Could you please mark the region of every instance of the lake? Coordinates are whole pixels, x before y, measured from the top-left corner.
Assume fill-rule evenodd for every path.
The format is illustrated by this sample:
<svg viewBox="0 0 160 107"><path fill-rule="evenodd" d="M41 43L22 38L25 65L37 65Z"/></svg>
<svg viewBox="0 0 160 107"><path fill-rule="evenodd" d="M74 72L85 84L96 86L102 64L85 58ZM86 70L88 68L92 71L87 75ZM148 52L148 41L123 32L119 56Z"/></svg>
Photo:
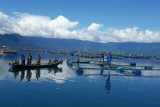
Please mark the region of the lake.
<svg viewBox="0 0 160 107"><path fill-rule="evenodd" d="M160 70L150 71L148 70L142 71L142 74L138 76L133 75L131 71L120 72L107 70L99 70L85 69L82 74L76 73L76 67L71 67L67 66L67 59L78 59L74 56L56 54L44 53L40 53L42 58L42 62L48 62L49 59L54 59L55 57L64 61L62 65L60 65L55 69L45 69L25 70L21 70L16 72L12 72L8 63L13 61L14 58L17 57L19 58L22 53L26 56L28 55L28 52L18 52L18 55L0 55L0 107L83 107L81 106L88 107L106 107L104 106L113 107L146 107L160 107ZM155 67L153 68L160 69L160 60L152 59L114 59L112 63L119 64L127 64L132 61L138 63L136 64L142 66L147 65L151 65ZM99 66L92 64L82 64L78 66L97 68ZM36 51L33 55L33 63L37 55ZM85 60L91 60L90 58Z"/></svg>

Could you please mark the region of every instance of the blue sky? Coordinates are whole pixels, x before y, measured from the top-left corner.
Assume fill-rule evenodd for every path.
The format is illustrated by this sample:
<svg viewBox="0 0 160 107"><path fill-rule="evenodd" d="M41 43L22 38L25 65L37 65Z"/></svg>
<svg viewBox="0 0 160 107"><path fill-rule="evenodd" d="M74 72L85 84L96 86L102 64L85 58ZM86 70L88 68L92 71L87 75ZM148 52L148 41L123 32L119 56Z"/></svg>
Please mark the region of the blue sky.
<svg viewBox="0 0 160 107"><path fill-rule="evenodd" d="M160 20L159 22L160 16L160 0L0 0L0 11L10 15L14 12L18 12L34 14L48 16L52 18L54 18L58 16L58 15L62 15L73 21L79 21L82 26L87 25L88 25L93 22L100 23L104 24L107 27L114 27L119 28L132 27L137 26L143 29L159 30Z"/></svg>
<svg viewBox="0 0 160 107"><path fill-rule="evenodd" d="M134 27L138 27L138 30L143 30L141 31L150 30L153 32L159 32L160 30L160 26L159 28L160 23L159 18L160 20L160 0L0 0L0 11L9 16L14 16L13 12L27 13L33 15L47 16L53 19L57 18L60 14L72 22L78 21L77 22L79 23L73 28L77 29L81 29L85 27L87 28L92 23L103 24L102 30L104 30L108 28L112 28L121 30L125 30L127 28L133 29Z"/></svg>

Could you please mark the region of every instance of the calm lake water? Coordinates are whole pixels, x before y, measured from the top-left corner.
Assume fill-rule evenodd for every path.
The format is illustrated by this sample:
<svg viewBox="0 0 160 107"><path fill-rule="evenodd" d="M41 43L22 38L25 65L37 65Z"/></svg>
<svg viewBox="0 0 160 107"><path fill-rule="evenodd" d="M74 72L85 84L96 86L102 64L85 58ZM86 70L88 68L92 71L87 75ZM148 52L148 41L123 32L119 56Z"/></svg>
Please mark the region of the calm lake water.
<svg viewBox="0 0 160 107"><path fill-rule="evenodd" d="M105 106L112 107L145 107L160 107L160 70L152 71L142 71L141 76L134 76L131 71L126 71L121 73L116 71L112 71L104 70L103 72L100 70L93 70L85 69L83 74L76 74L76 67L71 67L67 66L66 61L68 59L78 59L75 57L64 55L58 55L46 53L40 53L42 58L42 62L49 62L47 60L56 58L64 60L64 62L61 66L60 64L57 69L40 69L12 72L8 64L10 62L16 57L20 58L21 52L16 55L0 55L0 107L83 107L81 106L88 107L107 107ZM149 59L123 59L121 60L114 60L113 63L118 64L128 64L132 61L137 62L137 65L143 66L146 65L151 65L158 69L160 68L160 60L153 59L147 60ZM78 66L88 67L92 67L97 68L98 66L92 64L88 65L82 64ZM33 53L33 57L34 61L37 53ZM28 53L23 53L27 56Z"/></svg>

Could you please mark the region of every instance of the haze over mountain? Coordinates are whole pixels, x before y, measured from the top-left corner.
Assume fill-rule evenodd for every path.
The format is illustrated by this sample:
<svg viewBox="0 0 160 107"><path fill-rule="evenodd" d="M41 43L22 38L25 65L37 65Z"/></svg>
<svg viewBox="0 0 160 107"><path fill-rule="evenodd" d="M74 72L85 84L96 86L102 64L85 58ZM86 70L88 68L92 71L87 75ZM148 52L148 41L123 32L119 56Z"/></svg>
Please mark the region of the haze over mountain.
<svg viewBox="0 0 160 107"><path fill-rule="evenodd" d="M16 49L25 48L32 48L48 50L56 50L60 49L67 50L78 50L96 52L106 51L117 52L123 52L140 54L151 55L160 55L160 43L145 43L127 42L122 42L116 43L112 42L108 43L100 43L96 42L86 41L71 39L66 39L48 38L39 37L27 36L22 36L18 34L7 34L3 35L0 35L0 46L6 45L8 48Z"/></svg>

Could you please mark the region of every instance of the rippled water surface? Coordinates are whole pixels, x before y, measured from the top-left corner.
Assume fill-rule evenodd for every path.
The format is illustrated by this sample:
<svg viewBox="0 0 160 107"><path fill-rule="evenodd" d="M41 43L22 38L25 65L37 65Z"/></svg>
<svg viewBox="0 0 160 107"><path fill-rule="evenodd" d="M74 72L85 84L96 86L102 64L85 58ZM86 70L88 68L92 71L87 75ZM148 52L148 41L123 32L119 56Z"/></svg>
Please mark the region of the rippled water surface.
<svg viewBox="0 0 160 107"><path fill-rule="evenodd" d="M121 72L97 69L84 69L84 72L80 74L76 72L76 67L71 67L67 66L67 59L78 59L75 57L64 55L44 53L40 53L42 58L42 62L49 62L47 60L56 58L64 60L63 64L58 66L58 68L46 69L21 70L13 71L8 64L10 62L16 57L20 58L20 53L16 55L0 55L0 107L46 107L80 107L84 106L93 107L103 107L107 106L111 107L143 107L141 106L148 107L160 107L160 70L150 71L144 70L140 76L136 76L131 73L133 72L128 70L124 72ZM160 60L153 59L147 60L149 59L123 59L121 60L114 60L113 63L121 65L125 65L132 61L137 62L137 65L141 66L148 65L152 65L156 69L160 69ZM80 64L79 66L87 68L100 68L99 66L92 64ZM34 62L36 57L37 53L33 53L33 60ZM26 55L29 53L23 53ZM86 60L91 60L90 58Z"/></svg>

